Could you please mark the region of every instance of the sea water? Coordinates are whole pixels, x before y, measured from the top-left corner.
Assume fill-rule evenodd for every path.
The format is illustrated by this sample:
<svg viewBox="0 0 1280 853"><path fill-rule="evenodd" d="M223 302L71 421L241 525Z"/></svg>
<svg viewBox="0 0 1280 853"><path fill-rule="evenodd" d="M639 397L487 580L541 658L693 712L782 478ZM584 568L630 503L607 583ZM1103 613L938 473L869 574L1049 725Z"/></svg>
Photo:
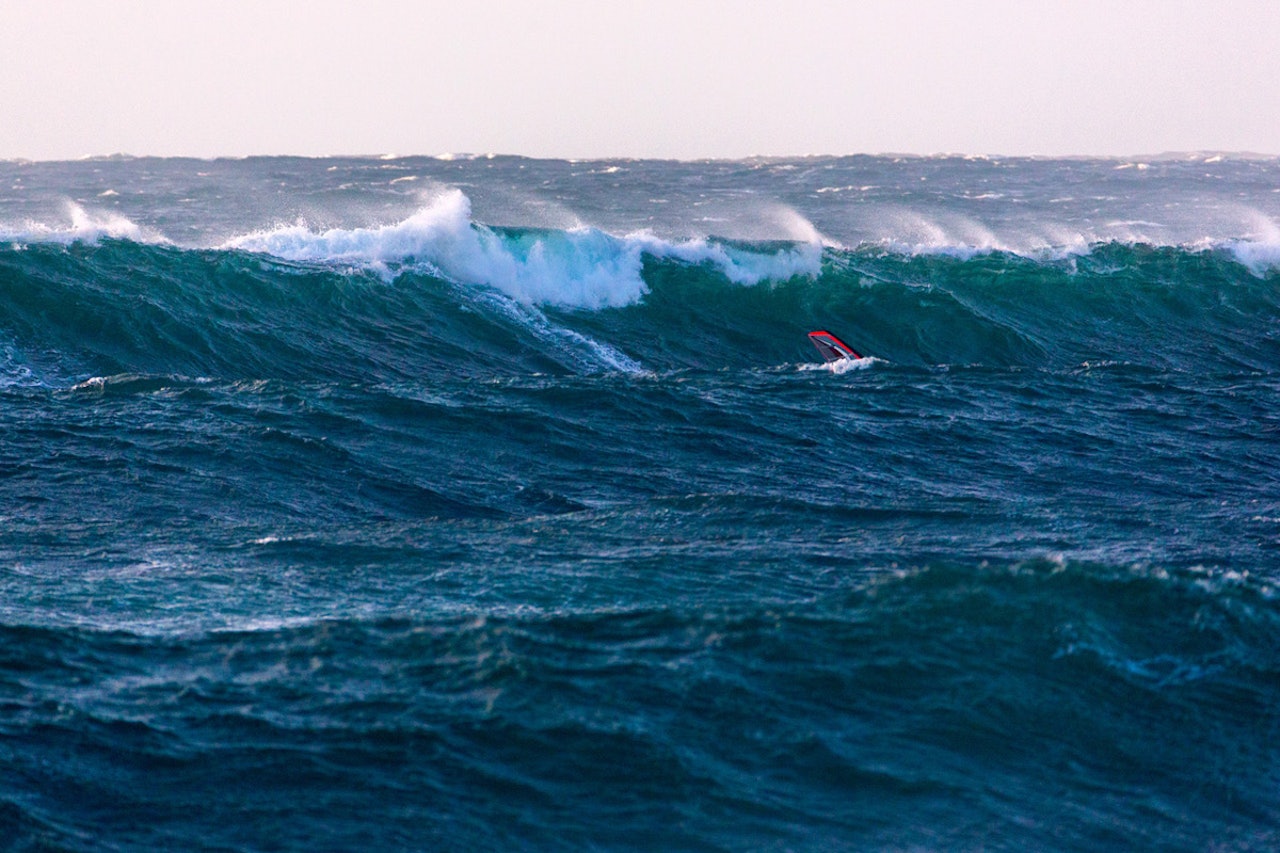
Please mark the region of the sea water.
<svg viewBox="0 0 1280 853"><path fill-rule="evenodd" d="M498 157L193 160L116 158L0 166L0 838L17 850L614 849L1274 849L1280 833L1280 159L1190 153L1142 160L870 157L695 162L534 160ZM805 333L830 329L868 358L824 366Z"/></svg>

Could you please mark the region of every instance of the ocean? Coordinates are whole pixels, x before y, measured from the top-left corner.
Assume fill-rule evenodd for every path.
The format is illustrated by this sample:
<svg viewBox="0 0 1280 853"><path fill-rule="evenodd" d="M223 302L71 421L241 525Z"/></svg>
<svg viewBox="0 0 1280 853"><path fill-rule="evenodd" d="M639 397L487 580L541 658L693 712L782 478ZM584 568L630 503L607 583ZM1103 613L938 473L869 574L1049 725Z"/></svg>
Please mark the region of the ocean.
<svg viewBox="0 0 1280 853"><path fill-rule="evenodd" d="M863 156L719 161L553 161L501 156L3 161L0 169L0 845L12 850L1269 850L1280 843L1280 158L1181 153L1142 160ZM831 330L867 357L826 365L805 334Z"/></svg>

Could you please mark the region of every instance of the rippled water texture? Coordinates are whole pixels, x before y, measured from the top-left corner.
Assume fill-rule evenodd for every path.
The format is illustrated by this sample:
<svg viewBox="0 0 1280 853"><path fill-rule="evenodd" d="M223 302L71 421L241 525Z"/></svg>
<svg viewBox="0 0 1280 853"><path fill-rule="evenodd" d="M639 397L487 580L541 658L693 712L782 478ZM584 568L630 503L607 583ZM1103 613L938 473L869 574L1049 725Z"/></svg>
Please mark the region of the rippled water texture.
<svg viewBox="0 0 1280 853"><path fill-rule="evenodd" d="M1280 161L1190 154L1161 160L821 159L708 163L531 161L518 158L0 162L0 807L0 834L15 850L290 849L1273 849L1280 841L1280 604ZM869 358L824 366L805 332L829 328Z"/></svg>

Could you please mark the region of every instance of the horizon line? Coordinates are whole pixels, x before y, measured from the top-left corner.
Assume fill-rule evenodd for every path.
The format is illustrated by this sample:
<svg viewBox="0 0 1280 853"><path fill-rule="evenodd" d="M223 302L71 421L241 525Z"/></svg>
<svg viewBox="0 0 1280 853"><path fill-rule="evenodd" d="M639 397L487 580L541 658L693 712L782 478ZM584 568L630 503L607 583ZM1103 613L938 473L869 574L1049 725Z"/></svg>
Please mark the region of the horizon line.
<svg viewBox="0 0 1280 853"><path fill-rule="evenodd" d="M758 153L741 156L635 156L631 155L565 156L532 155L504 152L449 151L430 153L350 153L304 154L284 152L270 153L197 155L193 154L137 154L126 152L81 155L74 157L52 157L0 156L0 162L12 164L42 164L145 160L195 160L209 162L228 160L279 159L324 160L329 159L376 160L387 161L417 159L431 159L445 162L455 160L514 159L573 163L596 162L662 162L695 163L769 161L785 161L853 158L938 160L943 159L992 160L1072 160L1150 161L1189 160L1204 157L1216 157L1256 160L1280 158L1280 154L1248 150L1208 149L1188 149L1141 153L1113 154L1063 154L939 151L926 153L898 151L831 153L775 154Z"/></svg>

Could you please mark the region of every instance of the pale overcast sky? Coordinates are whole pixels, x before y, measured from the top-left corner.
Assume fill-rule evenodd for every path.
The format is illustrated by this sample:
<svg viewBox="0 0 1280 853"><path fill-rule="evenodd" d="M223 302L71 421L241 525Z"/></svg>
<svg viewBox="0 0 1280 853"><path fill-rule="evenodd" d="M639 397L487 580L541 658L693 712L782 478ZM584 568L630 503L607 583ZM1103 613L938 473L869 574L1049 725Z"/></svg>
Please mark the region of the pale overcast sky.
<svg viewBox="0 0 1280 853"><path fill-rule="evenodd" d="M559 157L721 157L847 153L1136 154L1208 149L1280 154L1280 3L1275 0L1053 2L1026 0L824 2L820 0L592 2L252 0L5 0L0 7L0 158L58 159L120 152L159 155L507 153Z"/></svg>

